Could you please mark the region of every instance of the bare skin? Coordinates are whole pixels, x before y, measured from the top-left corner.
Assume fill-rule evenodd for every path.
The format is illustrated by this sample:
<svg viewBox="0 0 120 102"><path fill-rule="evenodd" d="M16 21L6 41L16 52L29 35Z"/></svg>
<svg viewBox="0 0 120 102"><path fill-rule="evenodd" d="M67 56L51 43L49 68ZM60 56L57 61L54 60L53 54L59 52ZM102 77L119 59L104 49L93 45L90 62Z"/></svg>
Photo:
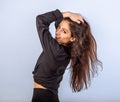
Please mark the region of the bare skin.
<svg viewBox="0 0 120 102"><path fill-rule="evenodd" d="M36 88L47 89L45 87L40 84L39 84L35 82L34 83L34 88Z"/></svg>
<svg viewBox="0 0 120 102"><path fill-rule="evenodd" d="M66 21L63 20L59 25L57 29L56 28L56 33L55 38L59 44L61 44L65 46L68 42L74 42L75 40L76 39L71 36L70 26L69 28L69 23L70 22ZM63 18L68 17L72 20L78 23L84 23L83 19L81 15L77 13L73 13L68 11L69 12L62 12ZM34 83L34 88L48 89L46 87L42 86L42 85L35 82Z"/></svg>
<svg viewBox="0 0 120 102"><path fill-rule="evenodd" d="M59 44L61 44L65 45L70 42L74 42L75 40L76 39L71 36L70 26L69 28L69 22L64 20L59 24L59 25L57 29L56 30L56 37L55 37ZM81 15L77 13L67 12L62 12L63 18L68 17L72 20L78 23L84 23L83 19Z"/></svg>
<svg viewBox="0 0 120 102"><path fill-rule="evenodd" d="M71 32L69 27L69 23L70 22L66 21L63 20L59 25L57 29L56 30L56 36L55 37L58 43L64 45L65 45L69 42L73 42L75 40L72 36L71 38Z"/></svg>

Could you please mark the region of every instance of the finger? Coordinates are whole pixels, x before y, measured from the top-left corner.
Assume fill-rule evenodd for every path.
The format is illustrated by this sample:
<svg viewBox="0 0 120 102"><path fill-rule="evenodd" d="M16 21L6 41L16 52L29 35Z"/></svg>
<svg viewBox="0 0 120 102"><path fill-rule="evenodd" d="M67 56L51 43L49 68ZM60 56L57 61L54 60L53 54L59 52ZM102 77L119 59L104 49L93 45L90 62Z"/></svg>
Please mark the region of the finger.
<svg viewBox="0 0 120 102"><path fill-rule="evenodd" d="M84 20L81 16L79 19L80 22L84 23Z"/></svg>
<svg viewBox="0 0 120 102"><path fill-rule="evenodd" d="M82 22L79 20L75 21L79 24Z"/></svg>
<svg viewBox="0 0 120 102"><path fill-rule="evenodd" d="M83 23L84 23L84 20L83 19L79 20Z"/></svg>
<svg viewBox="0 0 120 102"><path fill-rule="evenodd" d="M77 19L76 21L78 24L83 23L84 23L84 20L82 19Z"/></svg>

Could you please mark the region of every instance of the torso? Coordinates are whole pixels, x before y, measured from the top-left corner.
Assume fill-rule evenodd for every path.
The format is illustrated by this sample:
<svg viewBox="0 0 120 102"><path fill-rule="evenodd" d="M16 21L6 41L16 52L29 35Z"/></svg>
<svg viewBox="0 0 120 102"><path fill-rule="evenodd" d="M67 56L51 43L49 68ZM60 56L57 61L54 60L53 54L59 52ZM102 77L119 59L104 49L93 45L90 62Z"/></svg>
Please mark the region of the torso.
<svg viewBox="0 0 120 102"><path fill-rule="evenodd" d="M34 88L46 89L48 89L42 85L35 82L34 83Z"/></svg>

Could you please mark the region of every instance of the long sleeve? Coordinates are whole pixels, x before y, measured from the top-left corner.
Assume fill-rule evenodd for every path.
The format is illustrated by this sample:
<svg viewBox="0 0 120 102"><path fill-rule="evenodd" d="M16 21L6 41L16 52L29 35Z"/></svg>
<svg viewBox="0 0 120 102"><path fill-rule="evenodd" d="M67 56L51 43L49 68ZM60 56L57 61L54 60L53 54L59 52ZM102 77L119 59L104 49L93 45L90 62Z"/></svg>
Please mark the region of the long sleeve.
<svg viewBox="0 0 120 102"><path fill-rule="evenodd" d="M43 46L43 51L39 57L36 64L35 68L33 72L34 76L34 81L38 83L39 84L43 85L45 87L54 94L57 94L58 92L58 88L61 81L66 68L68 64L70 59L68 51L69 49L65 46L61 45L52 37L50 32L49 31L49 26L54 20L55 22L55 27L57 27L60 22L63 18L63 17L60 11L58 10L54 10L56 11L53 11L39 15L36 18L36 22L38 34L41 42L42 48Z"/></svg>
<svg viewBox="0 0 120 102"><path fill-rule="evenodd" d="M49 26L53 21L58 22L59 21L60 22L61 21L63 17L60 11L57 9L57 10L45 13L37 16L36 18L36 22L38 34L42 45L43 49L44 52L53 51L55 53L56 53L56 49L60 47L59 46L56 40L54 39L49 31Z"/></svg>

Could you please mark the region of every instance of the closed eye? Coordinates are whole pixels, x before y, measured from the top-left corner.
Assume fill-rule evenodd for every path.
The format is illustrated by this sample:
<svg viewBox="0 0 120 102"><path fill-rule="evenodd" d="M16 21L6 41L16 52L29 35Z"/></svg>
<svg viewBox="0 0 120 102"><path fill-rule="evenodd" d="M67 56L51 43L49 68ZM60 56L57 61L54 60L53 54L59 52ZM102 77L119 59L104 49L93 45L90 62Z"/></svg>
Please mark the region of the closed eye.
<svg viewBox="0 0 120 102"><path fill-rule="evenodd" d="M66 31L64 30L63 31L66 35Z"/></svg>

